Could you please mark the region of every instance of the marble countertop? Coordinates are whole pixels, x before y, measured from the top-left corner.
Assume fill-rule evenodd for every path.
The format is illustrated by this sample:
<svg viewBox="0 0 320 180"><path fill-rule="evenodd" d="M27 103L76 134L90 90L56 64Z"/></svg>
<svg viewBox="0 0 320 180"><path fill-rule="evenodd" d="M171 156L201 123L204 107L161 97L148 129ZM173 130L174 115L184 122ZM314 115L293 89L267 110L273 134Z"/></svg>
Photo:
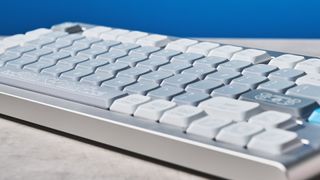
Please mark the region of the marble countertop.
<svg viewBox="0 0 320 180"><path fill-rule="evenodd" d="M32 180L55 179L75 179L79 180L96 179L114 179L118 180L127 179L172 179L197 180L206 179L206 177L176 169L167 166L124 154L113 149L104 148L73 139L18 123L7 118L0 118L0 179L20 180L32 179ZM320 57L320 40L273 40L269 39L265 40L261 39L214 39L214 41L263 48L273 50L292 52L302 54L306 54Z"/></svg>

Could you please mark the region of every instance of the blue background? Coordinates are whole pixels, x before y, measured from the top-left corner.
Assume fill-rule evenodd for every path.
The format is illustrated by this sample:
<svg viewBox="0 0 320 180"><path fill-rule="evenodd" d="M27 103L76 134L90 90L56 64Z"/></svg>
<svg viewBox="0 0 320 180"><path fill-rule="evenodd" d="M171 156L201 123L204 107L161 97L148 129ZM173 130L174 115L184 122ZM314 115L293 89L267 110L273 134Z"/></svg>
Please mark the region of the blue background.
<svg viewBox="0 0 320 180"><path fill-rule="evenodd" d="M0 19L1 26L0 30L0 34L8 34L21 33L39 27L49 27L54 24L66 21L76 21L99 24L110 26L178 36L209 37L261 37L272 38L276 37L285 38L320 38L320 1L314 0L237 0L137 0L116 0L104 1L92 0L88 1L76 0L57 0L53 1L47 0L1 0Z"/></svg>

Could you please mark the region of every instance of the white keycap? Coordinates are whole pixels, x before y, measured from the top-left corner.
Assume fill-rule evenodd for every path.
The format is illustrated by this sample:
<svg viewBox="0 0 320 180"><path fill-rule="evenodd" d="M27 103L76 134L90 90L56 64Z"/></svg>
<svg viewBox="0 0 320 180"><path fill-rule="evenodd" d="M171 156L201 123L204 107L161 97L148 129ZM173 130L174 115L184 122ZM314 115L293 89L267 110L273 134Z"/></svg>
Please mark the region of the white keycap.
<svg viewBox="0 0 320 180"><path fill-rule="evenodd" d="M130 32L128 30L120 29L113 29L113 30L101 33L100 38L104 39L105 40L115 40L121 35L123 35Z"/></svg>
<svg viewBox="0 0 320 180"><path fill-rule="evenodd" d="M190 39L180 39L173 41L168 44L165 49L169 49L183 52L187 51L188 48L193 45L198 43L198 41Z"/></svg>
<svg viewBox="0 0 320 180"><path fill-rule="evenodd" d="M168 124L171 125L179 127L184 129L187 128L192 121L199 119L204 116L206 115L204 111L196 107L187 105L181 105L170 110L166 111L160 119L160 123Z"/></svg>
<svg viewBox="0 0 320 180"><path fill-rule="evenodd" d="M244 48L240 47L228 45L224 45L226 46L221 46L210 51L209 55L207 56L213 56L225 58L230 59L234 53L235 53L242 50Z"/></svg>
<svg viewBox="0 0 320 180"><path fill-rule="evenodd" d="M318 75L318 73L316 74L308 74L297 79L296 82L297 85L308 84L318 86L320 86L320 72Z"/></svg>
<svg viewBox="0 0 320 180"><path fill-rule="evenodd" d="M291 114L274 111L266 111L256 115L249 119L249 123L257 124L262 126L265 128L279 128L286 129L291 128L297 125L296 121L293 118Z"/></svg>
<svg viewBox="0 0 320 180"><path fill-rule="evenodd" d="M220 46L221 45L217 43L205 42L200 42L200 43L193 45L188 48L187 52L194 53L196 53L204 55L208 55L208 54L211 50Z"/></svg>
<svg viewBox="0 0 320 180"><path fill-rule="evenodd" d="M139 94L133 94L135 95L130 95L117 100L111 105L110 110L127 114L133 114L137 107L142 104L147 102L150 101L151 98L147 96L137 95Z"/></svg>
<svg viewBox="0 0 320 180"><path fill-rule="evenodd" d="M140 39L138 39L138 41L136 43L143 46L148 46L163 47L167 45L171 40L167 37L169 36L154 34L150 35L149 35Z"/></svg>
<svg viewBox="0 0 320 180"><path fill-rule="evenodd" d="M12 36L2 39L4 40L1 41L5 44L6 48L9 48L20 45L21 44L23 44L30 39L26 38L26 35L22 34L17 34Z"/></svg>
<svg viewBox="0 0 320 180"><path fill-rule="evenodd" d="M112 28L100 26L96 26L96 27L85 30L82 34L87 37L94 37L99 38L102 33L107 32L111 30L112 30Z"/></svg>
<svg viewBox="0 0 320 180"><path fill-rule="evenodd" d="M221 119L225 119L237 121L246 121L252 116L261 112L260 106L258 103L232 99L231 98L223 97L214 97L200 103L199 107L204 110L210 115L221 118Z"/></svg>
<svg viewBox="0 0 320 180"><path fill-rule="evenodd" d="M241 146L246 146L247 144L253 136L263 131L263 127L255 124L251 124L246 122L238 122L240 123L232 124L222 129L218 134L216 138L217 141L225 142L228 143Z"/></svg>
<svg viewBox="0 0 320 180"><path fill-rule="evenodd" d="M36 39L42 35L48 34L48 33L52 32L52 30L45 28L38 28L40 29L36 29L32 31L30 31L26 33L25 32L26 38L26 42L29 41L35 40Z"/></svg>
<svg viewBox="0 0 320 180"><path fill-rule="evenodd" d="M266 51L254 49L246 49L242 51L240 51L234 54L231 58L231 60L237 60L246 61L250 62L254 64L261 63L265 62L271 59L271 57Z"/></svg>
<svg viewBox="0 0 320 180"><path fill-rule="evenodd" d="M290 54L284 54L286 55L282 55L273 59L269 62L269 65L273 65L276 66L281 69L286 68L294 68L296 64L300 62L305 60L303 56L292 55Z"/></svg>
<svg viewBox="0 0 320 180"><path fill-rule="evenodd" d="M51 32L53 31L51 29L43 28L38 28L40 29L36 29L32 31L26 32L26 36L31 37L29 38L33 37L35 39L31 39L33 40L38 38L39 36L50 33Z"/></svg>
<svg viewBox="0 0 320 180"><path fill-rule="evenodd" d="M297 63L297 66L296 64L295 69L301 70L306 72L307 73L320 73L320 59L314 58L310 59L308 59L308 60Z"/></svg>
<svg viewBox="0 0 320 180"><path fill-rule="evenodd" d="M302 146L303 145L301 141L296 133L284 130L276 129L269 129L253 137L247 146L249 150L256 150L261 152L279 155Z"/></svg>
<svg viewBox="0 0 320 180"><path fill-rule="evenodd" d="M210 116L205 116L207 117L204 117L191 123L191 124L187 130L186 132L189 134L192 134L208 138L215 138L216 134L217 135L221 128L222 128L232 123L232 121L231 120L221 119L216 119Z"/></svg>
<svg viewBox="0 0 320 180"><path fill-rule="evenodd" d="M148 34L148 33L137 31L131 31L131 32L121 35L118 36L117 40L124 43L134 43L139 39L147 36Z"/></svg>
<svg viewBox="0 0 320 180"><path fill-rule="evenodd" d="M154 100L150 102L140 105L137 109L134 114L134 116L139 117L150 120L154 121L158 121L164 112L176 106L176 103L165 100L164 100L158 99L160 100Z"/></svg>

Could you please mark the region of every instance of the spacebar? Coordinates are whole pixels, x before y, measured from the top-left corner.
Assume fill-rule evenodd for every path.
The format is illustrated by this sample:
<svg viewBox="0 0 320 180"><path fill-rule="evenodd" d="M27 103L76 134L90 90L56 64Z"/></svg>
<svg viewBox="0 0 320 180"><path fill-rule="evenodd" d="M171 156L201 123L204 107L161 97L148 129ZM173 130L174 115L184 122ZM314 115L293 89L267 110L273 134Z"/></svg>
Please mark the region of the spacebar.
<svg viewBox="0 0 320 180"><path fill-rule="evenodd" d="M106 109L109 108L113 101L118 98L122 97L126 95L126 93L116 90L107 88L103 88L96 86L92 86L64 80L44 75L40 75L36 73L25 71L18 69L0 68L0 83L3 84L12 86L44 94L57 97L68 100L97 107Z"/></svg>

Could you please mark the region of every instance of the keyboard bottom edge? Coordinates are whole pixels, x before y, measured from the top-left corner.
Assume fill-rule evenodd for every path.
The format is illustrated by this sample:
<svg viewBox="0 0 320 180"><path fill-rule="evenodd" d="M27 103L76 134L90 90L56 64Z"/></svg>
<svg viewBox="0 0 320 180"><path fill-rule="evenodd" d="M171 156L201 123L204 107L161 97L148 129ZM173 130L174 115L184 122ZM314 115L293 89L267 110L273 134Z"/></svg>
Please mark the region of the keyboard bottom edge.
<svg viewBox="0 0 320 180"><path fill-rule="evenodd" d="M94 141L112 146L149 157L195 170L201 172L212 175L230 179L286 179L307 178L314 175L315 171L308 174L305 173L301 174L301 168L293 168L298 174L283 166L279 163L275 163L267 161L262 163L246 157L234 156L226 153L212 150L178 139L167 137L158 133L151 133L142 129L129 127L122 124L114 123L110 120L101 118L82 112L83 108L87 108L87 106L55 98L11 87L0 84L0 105L1 107L0 114L24 120L25 121L53 129ZM95 107L91 109L95 112ZM289 177L287 175L296 175ZM68 106L73 108L67 108Z"/></svg>

